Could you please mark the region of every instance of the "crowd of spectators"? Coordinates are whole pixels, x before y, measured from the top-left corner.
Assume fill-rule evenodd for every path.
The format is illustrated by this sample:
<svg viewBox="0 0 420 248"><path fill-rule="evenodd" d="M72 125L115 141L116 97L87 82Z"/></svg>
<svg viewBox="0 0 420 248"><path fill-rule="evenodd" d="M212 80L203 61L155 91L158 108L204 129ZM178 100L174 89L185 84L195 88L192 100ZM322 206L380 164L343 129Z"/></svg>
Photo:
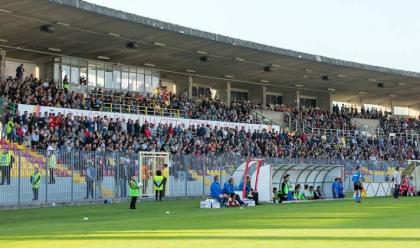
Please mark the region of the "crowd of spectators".
<svg viewBox="0 0 420 248"><path fill-rule="evenodd" d="M182 125L174 126L166 124L142 123L138 121L100 117L91 118L69 115L45 113L39 116L35 116L25 112L17 115L7 123L8 115L4 121L12 128L7 128L7 137L12 140L34 149L45 149L50 146L67 151L75 150L80 151L114 151L121 152L134 151L163 151L175 154L184 154L197 156L204 155L220 155L225 154L241 156L295 158L309 158L323 160L395 160L418 159L417 141L401 137L341 137L327 133L311 134L292 132L249 131L244 129L224 128L206 125L198 126L186 126Z"/></svg>
<svg viewBox="0 0 420 248"><path fill-rule="evenodd" d="M134 120L114 119L106 117L98 117L92 118L68 115L45 113L38 117L28 113L18 113L12 118L6 115L3 120L6 125L8 138L34 149L45 149L52 146L56 149L86 151L167 151L173 154L206 155L215 155L226 154L242 156L294 158L366 160L399 160L419 158L417 141L400 137L342 137L322 132L315 133L293 132L269 132L265 130L252 132L244 129L221 128L214 126L177 126L148 123L140 123ZM254 109L262 107L249 102L234 102L229 106L219 100L203 97L192 100L182 94L178 96L169 92L164 87L154 94L121 93L96 89L87 94L58 88L54 81L49 82L35 78L32 75L24 79L10 78L0 84L0 94L11 102L68 108L104 111L104 103L109 103L156 108L169 108L184 110L187 118L252 123L259 122L249 113ZM419 121L415 119L390 117L380 110L372 109L365 110L352 107L334 105L332 111L322 110L316 107L296 109L279 104L270 110L289 112L308 126L313 128L349 130L357 128L350 123L351 117L370 118L379 118L386 123L387 130L395 132L419 128Z"/></svg>
<svg viewBox="0 0 420 248"><path fill-rule="evenodd" d="M381 110L374 108L370 108L366 109L362 106L360 112L357 107L343 105L340 107L337 105L333 105L332 111L328 110L324 110L317 107L311 107L307 108L303 107L299 109L295 109L281 108L281 110L285 110L290 113L293 118L300 122L304 126L312 128L322 129L326 129L355 130L359 128L358 126L351 122L352 118L379 119L389 114Z"/></svg>
<svg viewBox="0 0 420 248"><path fill-rule="evenodd" d="M111 90L95 89L87 93L81 93L77 91L70 91L58 88L55 80L49 81L38 79L31 75L23 80L10 77L6 80L0 83L0 95L15 103L77 109L131 113L160 114L165 113L169 115L193 119L235 122L259 124L262 121L250 112L258 106L249 101L232 101L230 106L223 102L217 99L213 99L207 96L201 96L196 99L189 99L183 93L179 96L168 91L164 87L158 90L157 94L143 94L132 92L124 92ZM176 111L161 111L170 109Z"/></svg>
<svg viewBox="0 0 420 248"><path fill-rule="evenodd" d="M380 119L381 125L384 130L385 133L402 133L410 131L414 131L415 132L420 133L420 119L412 117L387 116L385 116Z"/></svg>

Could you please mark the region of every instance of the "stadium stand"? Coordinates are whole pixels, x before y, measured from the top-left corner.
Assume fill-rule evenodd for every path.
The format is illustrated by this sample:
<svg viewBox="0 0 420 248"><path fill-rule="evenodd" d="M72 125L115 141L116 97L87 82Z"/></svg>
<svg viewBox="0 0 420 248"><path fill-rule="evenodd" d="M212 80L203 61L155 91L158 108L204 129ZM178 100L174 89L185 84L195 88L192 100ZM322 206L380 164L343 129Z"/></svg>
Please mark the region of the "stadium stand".
<svg viewBox="0 0 420 248"><path fill-rule="evenodd" d="M219 128L208 126L189 126L156 125L147 123L141 124L137 121L95 117L94 119L88 117L56 115L44 113L41 117L26 113L16 113L13 117L5 116L3 120L6 126L9 118L13 118L13 128L7 135L11 141L17 142L27 148L38 149L46 149L50 144L61 150L102 151L163 151L175 154L192 154L197 156L205 154L229 154L241 156L294 158L364 160L397 160L418 158L417 141L399 137L345 137L324 132L308 133L303 131L287 132L248 131L229 128ZM186 118L251 123L255 123L250 111L262 107L248 102L232 102L230 107L221 102L204 96L190 101L185 97L172 94L164 89L155 95L148 94L144 96L136 93L120 93L109 90L95 89L88 93L67 92L57 87L54 81L48 82L36 79L32 75L23 80L11 77L0 83L0 94L11 102L38 105L80 109L116 112L125 112L126 109L116 108L111 105L126 106L139 110L142 106L148 114L159 114L161 111L150 111L150 109L167 109L182 110ZM357 129L350 121L352 117L367 118L380 118L386 132L400 132L411 129L415 130L419 128L419 121L413 118L400 118L386 115L381 110L361 108L360 113L357 108L335 105L331 112L314 107L298 109L282 105L267 109L288 113L308 127L320 129L353 130ZM129 108L128 113L134 113Z"/></svg>
<svg viewBox="0 0 420 248"><path fill-rule="evenodd" d="M169 92L164 89L154 95L149 94L143 95L139 93L127 92L123 93L110 90L95 89L90 92L81 93L73 91L67 92L63 89L59 89L54 80L47 82L30 76L21 81L11 77L0 83L0 94L7 99L16 104L21 103L25 104L89 110L156 115L174 116L193 119L250 123L256 124L261 123L260 119L251 114L251 109L255 109L259 106L248 101L233 101L229 106L219 100L203 96L194 100L190 100L184 96L178 96Z"/></svg>

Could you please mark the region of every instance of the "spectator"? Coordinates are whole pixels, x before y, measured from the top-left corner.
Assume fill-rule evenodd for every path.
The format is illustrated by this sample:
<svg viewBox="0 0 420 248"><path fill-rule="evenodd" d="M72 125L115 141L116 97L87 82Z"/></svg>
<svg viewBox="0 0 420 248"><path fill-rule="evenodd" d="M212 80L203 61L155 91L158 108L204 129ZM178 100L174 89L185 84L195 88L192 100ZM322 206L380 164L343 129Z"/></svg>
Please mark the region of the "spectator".
<svg viewBox="0 0 420 248"><path fill-rule="evenodd" d="M70 85L69 82L68 77L66 74L62 82L65 95L66 94L68 94Z"/></svg>
<svg viewBox="0 0 420 248"><path fill-rule="evenodd" d="M96 172L95 168L91 159L88 159L87 163L85 180L86 182L86 197L83 199L88 199L89 197L90 196L92 200L93 199L94 187L94 183L96 180Z"/></svg>
<svg viewBox="0 0 420 248"><path fill-rule="evenodd" d="M401 169L397 166L395 169L394 176L393 174L394 191L394 199L398 199L400 191L401 181L401 175L399 170Z"/></svg>
<svg viewBox="0 0 420 248"><path fill-rule="evenodd" d="M49 180L48 184L55 184L55 181L54 172L56 168L57 160L55 155L52 149L49 150L49 154L47 158L48 163L49 175Z"/></svg>
<svg viewBox="0 0 420 248"><path fill-rule="evenodd" d="M17 80L20 80L18 81L22 80L24 73L25 69L24 71L24 66L25 65L21 64L16 68L16 76Z"/></svg>

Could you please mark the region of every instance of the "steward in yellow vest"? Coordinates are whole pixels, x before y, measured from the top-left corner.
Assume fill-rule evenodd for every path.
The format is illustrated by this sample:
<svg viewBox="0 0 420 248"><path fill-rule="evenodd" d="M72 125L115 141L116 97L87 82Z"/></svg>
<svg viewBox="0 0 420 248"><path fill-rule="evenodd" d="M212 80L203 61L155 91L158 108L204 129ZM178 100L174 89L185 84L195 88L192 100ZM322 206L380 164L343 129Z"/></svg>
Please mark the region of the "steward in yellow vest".
<svg viewBox="0 0 420 248"><path fill-rule="evenodd" d="M33 201L34 201L38 200L39 186L40 186L41 176L39 172L37 167L35 167L34 173L32 175L30 179L31 185L32 185L33 195Z"/></svg>
<svg viewBox="0 0 420 248"><path fill-rule="evenodd" d="M153 178L153 181L155 193L156 203L158 200L161 201L163 193L164 177L163 178L162 173L159 169L158 171L157 169L156 174Z"/></svg>

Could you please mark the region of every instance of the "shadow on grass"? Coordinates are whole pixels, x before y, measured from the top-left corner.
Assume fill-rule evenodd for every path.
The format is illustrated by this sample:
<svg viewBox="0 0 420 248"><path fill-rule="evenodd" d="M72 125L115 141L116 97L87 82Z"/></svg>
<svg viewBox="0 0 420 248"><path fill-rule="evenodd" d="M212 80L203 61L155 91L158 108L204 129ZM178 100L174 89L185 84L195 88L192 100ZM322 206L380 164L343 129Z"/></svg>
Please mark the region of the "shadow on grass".
<svg viewBox="0 0 420 248"><path fill-rule="evenodd" d="M147 236L149 235L141 236L126 236L111 235L107 236L91 236L69 237L40 236L6 238L2 238L3 241L33 241L37 240L60 241L100 240L160 240L164 241L179 240L235 240L260 241L334 241L347 241L356 242L361 241L365 242L372 241L403 242L420 242L420 237L347 237L337 236L333 237L321 236L309 237L289 236L256 236L252 237L246 236L214 236L210 235L192 236L173 236L169 237L161 236Z"/></svg>

